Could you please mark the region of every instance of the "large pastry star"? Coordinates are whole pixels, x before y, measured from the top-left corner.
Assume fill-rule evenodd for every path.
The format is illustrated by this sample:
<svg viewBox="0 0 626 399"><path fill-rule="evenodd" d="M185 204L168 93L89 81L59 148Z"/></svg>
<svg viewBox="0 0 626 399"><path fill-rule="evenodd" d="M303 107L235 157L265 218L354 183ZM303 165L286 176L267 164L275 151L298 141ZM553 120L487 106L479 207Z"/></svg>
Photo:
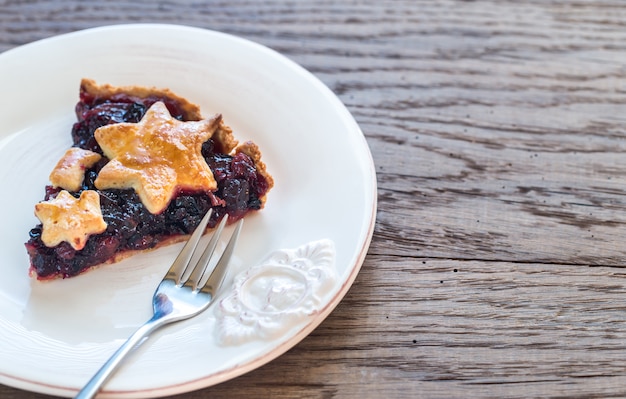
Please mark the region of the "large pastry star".
<svg viewBox="0 0 626 399"><path fill-rule="evenodd" d="M74 197L66 191L62 189L55 198L35 205L35 214L43 224L41 239L47 247L53 247L64 241L68 242L75 250L83 249L90 235L102 233L106 230L107 225L103 218L100 207L100 197L96 191L88 190L83 191L78 199Z"/></svg>
<svg viewBox="0 0 626 399"><path fill-rule="evenodd" d="M95 137L104 153L110 160L100 171L95 183L98 189L121 188L133 188L149 212L157 214L164 210L178 190L201 191L214 191L217 185L212 173L201 153L202 144L211 137L219 125L221 119L219 115L211 119L188 122L182 122L172 118L163 102L156 102L146 113L139 123L122 123L103 126L96 130Z"/></svg>

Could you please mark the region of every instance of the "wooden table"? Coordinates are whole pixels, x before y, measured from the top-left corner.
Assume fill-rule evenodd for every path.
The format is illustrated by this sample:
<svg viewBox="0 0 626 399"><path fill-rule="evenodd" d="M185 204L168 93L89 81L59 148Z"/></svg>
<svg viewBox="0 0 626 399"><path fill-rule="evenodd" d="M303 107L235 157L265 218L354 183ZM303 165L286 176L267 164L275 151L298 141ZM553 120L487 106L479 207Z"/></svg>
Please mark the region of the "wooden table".
<svg viewBox="0 0 626 399"><path fill-rule="evenodd" d="M284 356L244 376L205 390L183 394L179 398L417 398L626 398L626 279L624 238L626 222L626 3L616 0L590 1L338 1L194 1L164 2L119 0L104 2L34 0L27 2L0 1L0 51L53 35L101 25L135 22L163 22L199 26L233 34L270 46L299 63L325 82L346 104L364 131L375 161L379 187L379 212L373 240L362 270L346 298L318 329ZM1 399L47 398L0 385Z"/></svg>

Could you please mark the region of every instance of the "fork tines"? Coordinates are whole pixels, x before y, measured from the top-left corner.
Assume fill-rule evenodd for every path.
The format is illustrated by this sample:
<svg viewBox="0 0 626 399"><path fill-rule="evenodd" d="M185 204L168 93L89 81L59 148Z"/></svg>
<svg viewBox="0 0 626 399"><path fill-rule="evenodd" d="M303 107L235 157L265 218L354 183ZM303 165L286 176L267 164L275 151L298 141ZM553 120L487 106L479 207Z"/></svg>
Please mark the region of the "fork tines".
<svg viewBox="0 0 626 399"><path fill-rule="evenodd" d="M207 269L214 254L218 242L224 228L228 220L228 214L223 217L201 255L198 258L198 244L204 233L212 212L211 208L196 228L167 273L165 278L174 281L177 286L185 286L190 288L195 291L204 291L211 292L219 287L226 273L226 267L234 251L234 247L239 235L243 221L242 218L237 224L226 246L209 277L204 279Z"/></svg>

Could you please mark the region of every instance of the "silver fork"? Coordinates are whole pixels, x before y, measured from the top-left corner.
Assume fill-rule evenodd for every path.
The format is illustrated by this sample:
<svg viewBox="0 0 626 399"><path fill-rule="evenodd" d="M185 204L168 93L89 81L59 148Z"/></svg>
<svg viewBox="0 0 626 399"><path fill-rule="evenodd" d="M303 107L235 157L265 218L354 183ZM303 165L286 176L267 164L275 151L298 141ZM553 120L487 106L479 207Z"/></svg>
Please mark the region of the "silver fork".
<svg viewBox="0 0 626 399"><path fill-rule="evenodd" d="M93 398L128 354L141 343L144 338L157 329L167 324L190 318L197 315L208 308L221 284L226 273L226 267L233 253L243 220L239 221L222 255L208 278L203 278L227 219L226 215L217 228L202 254L198 259L196 250L199 241L203 234L211 214L211 209L203 219L179 254L153 295L153 316L132 335L128 339L108 360L75 397L77 399ZM191 262L197 258L197 262L190 268Z"/></svg>

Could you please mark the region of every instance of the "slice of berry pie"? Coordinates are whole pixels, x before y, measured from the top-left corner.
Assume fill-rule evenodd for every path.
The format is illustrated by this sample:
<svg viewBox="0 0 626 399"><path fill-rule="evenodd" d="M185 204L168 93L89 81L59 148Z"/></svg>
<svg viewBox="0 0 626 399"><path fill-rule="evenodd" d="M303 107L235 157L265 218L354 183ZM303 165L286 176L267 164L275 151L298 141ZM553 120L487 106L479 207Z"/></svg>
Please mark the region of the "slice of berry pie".
<svg viewBox="0 0 626 399"><path fill-rule="evenodd" d="M209 229L228 213L230 223L264 207L267 193L273 187L273 180L261 159L261 152L252 141L239 144L219 114L203 120L198 106L168 90L135 86L119 87L98 84L92 80L82 79L80 89L80 99L76 107L77 120L72 129L73 146L66 151L50 174L50 185L46 186L44 200L35 205L35 214L41 223L32 229L26 247L30 260L30 274L41 280L75 276L95 266L118 261L136 252L155 248L186 239L210 208L212 212Z"/></svg>

